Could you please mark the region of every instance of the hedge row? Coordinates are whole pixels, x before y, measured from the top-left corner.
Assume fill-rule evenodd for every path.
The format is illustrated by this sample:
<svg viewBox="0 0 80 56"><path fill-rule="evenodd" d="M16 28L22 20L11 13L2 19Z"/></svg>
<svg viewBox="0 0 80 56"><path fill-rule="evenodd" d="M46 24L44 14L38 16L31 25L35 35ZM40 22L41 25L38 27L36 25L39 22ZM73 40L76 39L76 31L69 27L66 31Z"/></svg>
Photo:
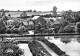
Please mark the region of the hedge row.
<svg viewBox="0 0 80 56"><path fill-rule="evenodd" d="M36 41L34 41L28 44L28 45L31 52L33 56L46 56L44 55L48 56L52 56L42 47L42 45Z"/></svg>

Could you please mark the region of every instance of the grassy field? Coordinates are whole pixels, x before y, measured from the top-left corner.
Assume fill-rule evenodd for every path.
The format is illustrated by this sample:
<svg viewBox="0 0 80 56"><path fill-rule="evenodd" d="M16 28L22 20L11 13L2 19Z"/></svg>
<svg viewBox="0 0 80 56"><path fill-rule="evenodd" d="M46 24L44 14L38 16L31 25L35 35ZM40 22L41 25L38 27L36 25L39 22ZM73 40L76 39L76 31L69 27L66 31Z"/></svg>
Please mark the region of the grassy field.
<svg viewBox="0 0 80 56"><path fill-rule="evenodd" d="M35 15L42 15L51 14L53 12L26 12L28 16ZM6 15L11 14L12 17L19 17L22 12L22 11L19 12L15 11L13 12L6 12Z"/></svg>

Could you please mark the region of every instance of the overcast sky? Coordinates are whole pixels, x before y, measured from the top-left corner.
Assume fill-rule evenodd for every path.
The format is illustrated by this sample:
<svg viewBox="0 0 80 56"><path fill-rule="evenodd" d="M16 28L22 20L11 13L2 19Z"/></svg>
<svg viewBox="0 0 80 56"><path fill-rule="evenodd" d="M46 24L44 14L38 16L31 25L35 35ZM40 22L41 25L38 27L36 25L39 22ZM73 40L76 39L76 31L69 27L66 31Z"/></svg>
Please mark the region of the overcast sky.
<svg viewBox="0 0 80 56"><path fill-rule="evenodd" d="M71 9L71 10L75 11L79 11L80 9L79 4L80 6L80 0L0 0L0 9L4 9L13 10L26 10L30 9L40 11L51 11L53 8L53 6L57 6L58 10L58 11L67 10Z"/></svg>

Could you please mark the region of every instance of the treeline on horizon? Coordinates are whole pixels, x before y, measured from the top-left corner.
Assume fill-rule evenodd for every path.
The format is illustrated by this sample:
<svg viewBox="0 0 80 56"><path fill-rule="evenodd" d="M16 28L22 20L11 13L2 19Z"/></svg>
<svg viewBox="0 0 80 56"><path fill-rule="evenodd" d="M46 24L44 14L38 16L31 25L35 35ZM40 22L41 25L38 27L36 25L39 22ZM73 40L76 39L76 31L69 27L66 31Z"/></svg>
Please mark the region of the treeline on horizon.
<svg viewBox="0 0 80 56"><path fill-rule="evenodd" d="M24 11L18 10L10 10L0 9L0 12L4 12L2 11L9 12L24 12L22 11L29 12L54 12L52 10L50 11L43 11L31 10L32 9L28 10L22 10ZM68 11L79 12L79 11L67 10L63 10L61 11L57 11L59 12Z"/></svg>
<svg viewBox="0 0 80 56"><path fill-rule="evenodd" d="M9 12L24 12L20 10L8 10L0 9L0 12L4 12L2 11ZM41 11L33 10L29 9L31 10L23 10L26 12L43 12Z"/></svg>

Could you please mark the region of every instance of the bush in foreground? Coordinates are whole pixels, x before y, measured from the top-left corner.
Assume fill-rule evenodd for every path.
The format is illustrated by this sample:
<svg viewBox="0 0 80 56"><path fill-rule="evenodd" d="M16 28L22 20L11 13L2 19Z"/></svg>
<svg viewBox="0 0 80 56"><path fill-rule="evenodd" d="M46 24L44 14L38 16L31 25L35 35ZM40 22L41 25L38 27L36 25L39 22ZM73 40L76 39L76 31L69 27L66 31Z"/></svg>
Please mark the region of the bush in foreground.
<svg viewBox="0 0 80 56"><path fill-rule="evenodd" d="M23 55L23 51L16 45L10 42L2 42L0 45L0 56L18 56Z"/></svg>

